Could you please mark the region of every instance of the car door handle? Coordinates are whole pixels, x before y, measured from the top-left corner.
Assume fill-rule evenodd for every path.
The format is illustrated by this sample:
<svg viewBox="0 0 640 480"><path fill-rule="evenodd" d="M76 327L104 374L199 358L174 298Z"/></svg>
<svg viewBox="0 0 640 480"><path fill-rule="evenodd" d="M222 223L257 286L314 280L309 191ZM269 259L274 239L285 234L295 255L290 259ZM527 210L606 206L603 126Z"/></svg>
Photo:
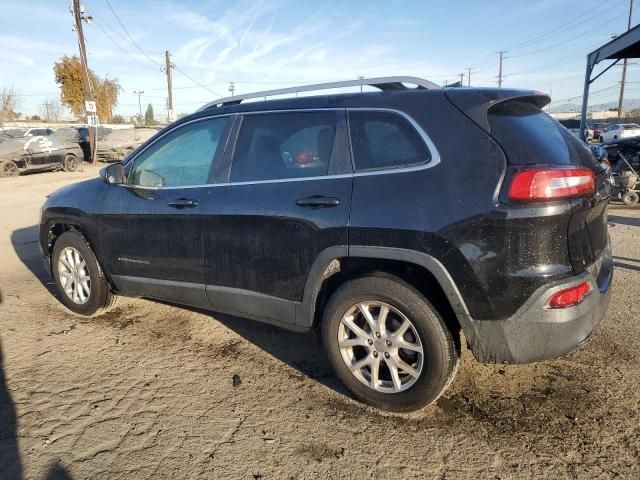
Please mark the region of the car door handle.
<svg viewBox="0 0 640 480"><path fill-rule="evenodd" d="M179 209L190 208L194 208L198 206L198 201L193 199L179 198L179 199L169 202L168 205L169 206L173 208Z"/></svg>
<svg viewBox="0 0 640 480"><path fill-rule="evenodd" d="M302 207L309 208L326 208L338 206L340 204L340 200L335 197L327 197L318 195L314 195L306 198L300 199L296 202L297 205Z"/></svg>

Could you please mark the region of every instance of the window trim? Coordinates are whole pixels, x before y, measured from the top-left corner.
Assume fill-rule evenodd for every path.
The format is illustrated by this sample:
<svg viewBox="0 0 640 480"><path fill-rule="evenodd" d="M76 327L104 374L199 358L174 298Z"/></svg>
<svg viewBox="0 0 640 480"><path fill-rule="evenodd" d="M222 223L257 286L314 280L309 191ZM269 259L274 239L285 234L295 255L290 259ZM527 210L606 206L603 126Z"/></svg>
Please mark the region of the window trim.
<svg viewBox="0 0 640 480"><path fill-rule="evenodd" d="M230 149L227 176L227 182L222 185L245 185L267 183L277 183L288 182L296 180L314 180L326 178L340 178L352 176L353 172L353 162L351 153L346 110L344 107L330 107L328 108L307 108L299 109L263 110L247 112L242 112L238 114L238 124L237 129L234 134L233 143ZM245 117L251 115L308 112L329 112L342 113L341 117L336 123L336 129L334 141L338 140L340 134L346 136L348 161L351 168L351 172L339 174L330 174L318 176L284 178L263 180L243 181L230 182L237 145L244 122ZM331 170L332 164L335 160L332 158L328 166L328 170ZM339 130L344 129L343 133Z"/></svg>
<svg viewBox="0 0 640 480"><path fill-rule="evenodd" d="M217 185L220 183L208 183L195 185L160 187L155 187L136 185L130 184L130 173L139 157L145 153L150 148L165 137L188 125L195 123L217 119L230 117L230 123L223 131L226 136L220 154L221 162L225 163L226 151L234 127L237 114L233 113L204 116L182 123L171 128L167 128L163 131L159 132L159 135L148 140L142 149L129 158L126 163L123 163L123 167L128 170L126 177L127 182L119 185L126 187L149 190L190 188L207 187L213 185ZM212 169L209 173L209 179L210 181L213 171L214 166L212 162ZM215 161L215 155L213 161Z"/></svg>
<svg viewBox="0 0 640 480"><path fill-rule="evenodd" d="M440 162L440 157L435 146L419 124L409 115L405 112L393 109L359 107L357 108L347 108L347 119L353 171L355 176L360 176L366 174L373 174L377 172L391 172L400 169L409 169L429 165L434 166ZM423 161L410 163L401 164L394 166L383 166L357 170L355 163L355 155L353 151L351 125L349 115L350 111L359 112L373 112L390 113L405 119L418 135L423 143L423 147L427 150L427 159Z"/></svg>
<svg viewBox="0 0 640 480"><path fill-rule="evenodd" d="M349 173L295 178L277 179L237 182L229 182L227 176L227 181L200 185L191 185L175 187L157 187L135 186L127 184L119 185L125 187L150 190L160 190L202 188L260 184L311 181L327 179L350 178L386 174L405 173L424 170L437 166L441 161L440 155L435 145L421 126L406 112L392 108L376 107L331 107L327 108L298 108L260 110L245 112L233 112L222 114L214 114L187 121L174 128L167 129L145 146L124 164L126 169L132 161L133 162L148 148L165 136L181 126L196 122L214 118L233 117L226 143L223 161L229 161L229 170L232 166L232 161L241 124L241 118L246 115L273 113L325 111L346 110L348 143L351 151L351 137L348 124L348 111L374 111L395 113L405 118L417 132L425 144L431 155L430 160L422 163L395 167L383 167L374 170L356 171L353 164L353 155L350 150L352 172ZM234 142L229 153L230 142ZM237 123L238 129L234 131Z"/></svg>

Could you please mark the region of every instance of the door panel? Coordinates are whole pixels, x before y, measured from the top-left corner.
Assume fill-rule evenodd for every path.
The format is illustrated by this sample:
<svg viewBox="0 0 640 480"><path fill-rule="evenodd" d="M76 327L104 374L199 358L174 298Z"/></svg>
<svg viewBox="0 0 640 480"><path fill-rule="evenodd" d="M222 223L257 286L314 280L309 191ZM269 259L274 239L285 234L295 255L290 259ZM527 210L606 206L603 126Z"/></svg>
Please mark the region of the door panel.
<svg viewBox="0 0 640 480"><path fill-rule="evenodd" d="M305 282L314 261L322 250L337 245L348 245L347 233L353 176L344 170L350 167L344 110L327 110L320 112L288 112L245 115L240 126L230 173L230 183L212 188L212 199L203 210L205 270L207 293L214 308L280 323L294 323L294 304L301 301Z"/></svg>
<svg viewBox="0 0 640 480"><path fill-rule="evenodd" d="M204 219L205 278L207 285L237 288L292 301L301 301L305 280L314 261L323 249L336 245L347 245L347 230L352 178L347 177L300 181L222 186L217 188L212 201L203 213ZM317 195L340 199L340 205L324 208L308 208L297 205L297 200ZM215 305L215 294L211 300Z"/></svg>
<svg viewBox="0 0 640 480"><path fill-rule="evenodd" d="M105 197L104 217L102 221L102 246L105 267L119 288L126 293L162 298L182 303L206 306L208 302L204 289L202 222L203 207L210 201L212 190L210 185L215 179L215 166L222 161L231 121L229 117L204 119L177 126L137 155L129 172L129 185L111 185Z"/></svg>
<svg viewBox="0 0 640 480"><path fill-rule="evenodd" d="M203 253L201 233L201 223L198 206L206 201L206 188L170 189L158 189L154 190L115 185L109 188L105 198L105 214L102 221L102 244L105 261L105 268L110 273L118 287L127 293L152 296L178 301L196 305L207 305L203 286L204 280L202 264ZM196 207L179 209L169 205L180 199L189 199L199 203Z"/></svg>

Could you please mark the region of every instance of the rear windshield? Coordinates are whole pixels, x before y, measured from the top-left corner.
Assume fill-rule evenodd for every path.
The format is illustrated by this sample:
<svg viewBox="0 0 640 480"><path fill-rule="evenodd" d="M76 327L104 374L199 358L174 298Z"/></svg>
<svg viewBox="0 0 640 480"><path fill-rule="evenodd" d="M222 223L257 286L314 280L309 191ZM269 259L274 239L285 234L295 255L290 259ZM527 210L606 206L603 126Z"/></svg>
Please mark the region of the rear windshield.
<svg viewBox="0 0 640 480"><path fill-rule="evenodd" d="M510 164L521 165L581 165L593 168L598 166L595 158L586 146L579 140L572 135L556 121L536 106L527 102L514 101L501 103L490 109L488 117L491 135L499 142L506 154Z"/></svg>

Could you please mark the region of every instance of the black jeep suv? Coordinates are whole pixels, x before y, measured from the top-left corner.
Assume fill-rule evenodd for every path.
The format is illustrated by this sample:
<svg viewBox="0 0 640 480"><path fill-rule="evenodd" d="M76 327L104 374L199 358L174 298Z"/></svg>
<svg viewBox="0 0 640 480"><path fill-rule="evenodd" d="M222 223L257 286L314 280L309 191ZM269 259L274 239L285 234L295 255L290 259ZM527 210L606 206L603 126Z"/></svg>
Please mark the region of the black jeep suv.
<svg viewBox="0 0 640 480"><path fill-rule="evenodd" d="M550 98L538 92L505 89L441 88L413 76L365 80L380 91L245 102L246 98L294 92L282 90L219 100L167 127L133 152L126 162L109 165L97 178L63 188L50 196L43 208L39 239L45 264L50 267L63 303L76 314L95 315L111 305L114 295L147 297L224 312L298 330L320 329L330 362L345 385L363 402L398 412L416 409L435 401L453 380L460 353L460 331L479 362L527 363L563 355L585 342L606 312L613 266L607 230L608 188L602 168L585 146L541 110ZM353 81L298 88L298 91L355 85Z"/></svg>

